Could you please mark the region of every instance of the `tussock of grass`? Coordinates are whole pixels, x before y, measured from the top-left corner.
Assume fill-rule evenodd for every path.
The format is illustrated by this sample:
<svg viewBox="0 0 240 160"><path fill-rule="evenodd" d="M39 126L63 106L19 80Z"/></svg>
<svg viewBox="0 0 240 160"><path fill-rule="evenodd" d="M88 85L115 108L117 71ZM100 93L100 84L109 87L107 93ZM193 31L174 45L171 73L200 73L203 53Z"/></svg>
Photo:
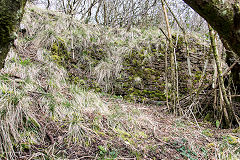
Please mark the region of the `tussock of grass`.
<svg viewBox="0 0 240 160"><path fill-rule="evenodd" d="M148 125L143 120L145 116L140 116L142 122L138 122L138 117L140 112L136 114L131 112L131 109L127 106L118 106L109 103L102 100L99 95L91 91L86 91L73 84L71 86L65 79L66 75L66 71L62 68L57 67L55 63L49 59L48 55L45 54L44 63L38 63L42 60L37 58L38 62L31 61L23 65L23 60L16 55L17 50L11 50L7 60L6 65L0 76L1 78L1 113L1 122L2 126L0 134L1 138L1 156L10 159L15 159L20 157L30 150L32 153L36 152L38 156L44 154L45 157L50 157L54 158L59 150L55 147L52 154L46 153L49 147L54 147L56 144L61 145L72 146L76 145L90 148L94 145L108 145L103 139L112 137L118 143L123 143L130 153L132 150L137 151L137 145L134 141L135 137L131 135L137 135L143 123L146 127ZM35 148L40 145L41 151ZM115 146L114 142L109 143ZM34 156L33 153L27 156ZM43 55L47 51L42 51ZM144 132L140 132L144 135Z"/></svg>
<svg viewBox="0 0 240 160"><path fill-rule="evenodd" d="M55 41L60 38L69 39L69 32L67 26L69 17L61 14L57 14L50 12L43 12L36 8L28 9L24 20L29 34L27 38L19 38L16 49L12 49L7 59L5 68L0 72L0 157L4 159L18 159L22 158L39 159L92 159L96 158L100 159L113 158L122 159L126 158L149 159L176 159L177 157L181 159L210 159L239 158L239 138L237 134L222 133L217 130L211 130L212 136L209 137L203 134L204 127L198 128L194 124L185 122L172 116L162 113L162 108L155 106L147 106L140 104L130 104L125 102L121 99L111 98L84 89L74 84L70 84L67 80L67 71L52 60L48 50ZM99 75L99 81L111 81L110 76L113 76L121 66L117 65L121 60L120 56L114 56L113 52L126 52L132 47L138 47L139 40L144 41L150 37L154 42L154 36L156 36L155 30L149 33L134 28L132 32L128 33L120 29L112 29L102 28L97 26L85 25L75 21L76 30L75 37L80 36L85 38L75 39L76 43L81 40L89 41L84 44L101 45L105 40L111 43L120 42L115 49L114 45L107 52L112 59L108 59L108 63L102 62L92 71ZM123 39L129 37L129 43L125 45ZM106 37L101 36L104 29ZM69 42L64 40L67 46ZM36 22L31 21L35 18ZM111 68L115 66L114 71ZM61 23L65 25L58 25Z"/></svg>
<svg viewBox="0 0 240 160"><path fill-rule="evenodd" d="M66 75L66 71L57 67L54 63L45 59L45 65L37 64L32 62L26 66L21 64L20 58L16 55L15 51L12 50L6 63L6 66L1 75L1 81L0 85L1 91L1 122L2 126L1 135L2 139L1 152L5 156L12 159L16 156L15 152L21 150L21 144L34 145L45 144L45 135L47 131L47 123L51 122L68 126L66 135L69 142L75 141L84 143L82 139L88 132L87 138L90 135L95 133L83 120L84 114L103 113L108 114L108 109L106 105L99 97L99 96L92 92L87 92L73 85L68 84L65 79Z"/></svg>

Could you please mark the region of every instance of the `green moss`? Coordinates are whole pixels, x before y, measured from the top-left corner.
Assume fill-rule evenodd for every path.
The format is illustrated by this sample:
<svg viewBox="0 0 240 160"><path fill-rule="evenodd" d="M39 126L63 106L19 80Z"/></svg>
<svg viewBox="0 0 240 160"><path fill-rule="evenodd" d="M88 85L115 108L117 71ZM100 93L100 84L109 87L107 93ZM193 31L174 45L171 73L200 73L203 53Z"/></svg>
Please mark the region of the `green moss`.
<svg viewBox="0 0 240 160"><path fill-rule="evenodd" d="M213 134L210 129L206 129L202 131L202 134L208 137L212 137L213 135Z"/></svg>
<svg viewBox="0 0 240 160"><path fill-rule="evenodd" d="M70 63L71 57L70 58L71 53L69 52L68 51L65 44L64 40L60 37L58 37L56 41L52 44L51 51L53 60L58 64L64 67L66 67L71 64Z"/></svg>
<svg viewBox="0 0 240 160"><path fill-rule="evenodd" d="M118 128L114 130L116 130L116 131L121 137L126 138L131 138L132 136L127 132Z"/></svg>
<svg viewBox="0 0 240 160"><path fill-rule="evenodd" d="M240 127L237 128L232 130L233 133L240 133Z"/></svg>
<svg viewBox="0 0 240 160"><path fill-rule="evenodd" d="M213 118L213 114L212 113L208 113L204 118L204 122L212 122Z"/></svg>
<svg viewBox="0 0 240 160"><path fill-rule="evenodd" d="M239 138L231 135L227 135L229 136L225 136L224 139L227 140L228 143L232 145L240 144L239 143Z"/></svg>
<svg viewBox="0 0 240 160"><path fill-rule="evenodd" d="M170 143L170 138L168 137L162 137L163 141L168 143L169 141Z"/></svg>
<svg viewBox="0 0 240 160"><path fill-rule="evenodd" d="M183 47L185 44L184 38L185 37L182 36L178 37L178 43L177 41L178 47Z"/></svg>
<svg viewBox="0 0 240 160"><path fill-rule="evenodd" d="M144 132L142 132L140 131L136 133L135 132L134 137L138 138L136 139L142 139L140 140L145 139L148 137Z"/></svg>
<svg viewBox="0 0 240 160"><path fill-rule="evenodd" d="M159 67L154 65L150 66L150 64L154 63L157 64L159 63L159 59L158 54L155 54L157 51L154 45L152 45L150 49L144 47L139 51L134 49L130 55L126 55L124 61L123 65L127 67L126 68L125 70L129 76L127 82L124 82L125 91L127 91L127 95L125 95L125 98L136 101L140 102L144 102L153 100L155 101L156 100L160 101L165 99L165 95L162 93L165 87L161 85L160 78L161 73L158 68ZM156 85L150 87L149 84L152 84L151 83ZM138 89L141 88L143 89Z"/></svg>

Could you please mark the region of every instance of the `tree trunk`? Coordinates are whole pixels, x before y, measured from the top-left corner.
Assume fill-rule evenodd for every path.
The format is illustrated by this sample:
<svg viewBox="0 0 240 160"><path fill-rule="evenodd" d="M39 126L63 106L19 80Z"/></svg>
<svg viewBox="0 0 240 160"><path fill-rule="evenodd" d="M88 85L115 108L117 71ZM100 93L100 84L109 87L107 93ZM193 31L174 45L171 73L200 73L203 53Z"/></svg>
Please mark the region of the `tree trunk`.
<svg viewBox="0 0 240 160"><path fill-rule="evenodd" d="M239 56L240 58L240 1L238 0L182 0L184 1L204 18L218 33L224 45L227 50L231 50L226 52L227 56L227 62L230 67L232 63L231 59L238 59ZM240 73L239 75L240 64L238 63L232 68L231 72L231 76L236 87L236 94L240 94ZM233 55L231 51L235 52L235 53L238 57L233 56ZM235 99L240 102L240 97L239 99ZM235 92L235 87L234 90Z"/></svg>
<svg viewBox="0 0 240 160"><path fill-rule="evenodd" d="M231 70L231 76L234 83L233 92L235 94L240 94L240 64L238 61ZM235 63L237 58L233 55L233 53L227 50L226 53L227 54L226 58L226 62L228 65L229 66L230 66ZM240 102L240 98L239 97L235 97L237 98L233 98ZM230 83L232 82L229 82L226 84Z"/></svg>
<svg viewBox="0 0 240 160"><path fill-rule="evenodd" d="M22 18L24 12L24 8L27 0L0 0L0 69L4 67L5 59L10 49L12 43L16 37L16 32L18 28Z"/></svg>
<svg viewBox="0 0 240 160"><path fill-rule="evenodd" d="M218 78L219 82L220 90L220 95L222 95L223 99L225 103L225 104L222 111L223 112L226 123L226 126L229 128L231 126L231 122L230 118L232 118L233 114L232 115L233 111L231 105L229 101L228 96L226 92L226 87L225 89L224 83L222 69L220 64L220 60L217 48L214 32L211 26L209 24L209 31L211 43L212 50L214 58L216 65Z"/></svg>
<svg viewBox="0 0 240 160"><path fill-rule="evenodd" d="M182 0L184 1L204 18L218 33L221 38L225 40L232 50L239 56L240 56L240 10L240 4L239 0Z"/></svg>
<svg viewBox="0 0 240 160"><path fill-rule="evenodd" d="M171 96L172 105L174 113L175 114L177 115L178 113L178 109L176 103L176 87L177 89L176 84L176 73L175 75L176 71L176 68L174 64L175 63L174 56L174 52L175 52L172 40L171 29L170 24L169 26L169 21L167 13L167 9L166 8L163 0L161 0L163 11L165 19L168 35L169 42L170 58L171 74L171 87L170 89L171 93L170 97ZM167 83L166 85L168 85Z"/></svg>
<svg viewBox="0 0 240 160"><path fill-rule="evenodd" d="M47 10L49 10L50 6L51 5L50 0L47 0L47 8L46 6Z"/></svg>
<svg viewBox="0 0 240 160"><path fill-rule="evenodd" d="M98 4L99 2L99 4L96 11L95 16L95 20L97 24L99 24L98 15L98 14L100 10L100 8L102 4L102 0L99 0Z"/></svg>

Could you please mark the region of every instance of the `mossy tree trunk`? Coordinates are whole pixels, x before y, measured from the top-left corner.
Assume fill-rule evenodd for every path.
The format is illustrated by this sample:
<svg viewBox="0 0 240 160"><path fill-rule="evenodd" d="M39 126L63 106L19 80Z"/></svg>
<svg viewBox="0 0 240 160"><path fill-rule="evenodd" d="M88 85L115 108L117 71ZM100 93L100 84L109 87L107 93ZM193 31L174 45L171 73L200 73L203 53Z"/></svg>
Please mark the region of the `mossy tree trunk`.
<svg viewBox="0 0 240 160"><path fill-rule="evenodd" d="M231 49L234 53L235 51L236 55L240 57L240 1L238 0L182 0L187 4L193 9L209 23L213 29L217 31L226 49ZM237 86L239 83L240 76L239 73L239 65L238 63L231 71L232 77L233 77L233 81ZM227 104L226 107L228 113L230 117L228 118L232 118L234 112L232 108ZM227 52L227 57L232 57L231 52ZM223 87L223 79L222 81L220 76L219 78L220 82ZM222 91L225 91L224 88L221 88ZM226 99L225 98L225 103L228 103ZM225 115L225 118L227 118L227 115ZM226 96L226 94L222 96Z"/></svg>
<svg viewBox="0 0 240 160"><path fill-rule="evenodd" d="M197 12L212 26L215 31L217 31L222 40L223 43L226 49L234 51L240 58L240 1L238 0L182 0L184 1ZM240 66L238 63L231 71L231 73L235 86L237 86L237 94L239 94L240 92L240 87L238 87L240 83L240 79L239 70ZM229 59L234 57L231 52L227 52L227 58ZM233 64L231 62L227 60L227 61L229 65Z"/></svg>
<svg viewBox="0 0 240 160"><path fill-rule="evenodd" d="M216 65L218 78L219 82L220 90L219 90L221 93L223 97L225 104L223 107L222 112L223 112L226 123L226 126L229 128L231 125L230 117L231 119L233 115L233 111L231 105L229 101L225 86L224 85L223 75L222 70L220 63L220 60L217 48L214 32L211 26L209 24L209 31L211 43L212 51L215 61Z"/></svg>
<svg viewBox="0 0 240 160"><path fill-rule="evenodd" d="M236 86L233 89L233 94L240 94L240 62L237 62L231 70L231 77L234 83L233 85ZM238 60L237 59L237 57L232 54L234 53L230 52L232 51L226 50L226 55L227 53L226 59L226 63L230 66L236 62L237 61L235 60L239 61L239 57ZM238 97L237 97L234 99L240 102L240 98ZM232 82L228 81L230 80L226 81L228 82L227 84Z"/></svg>
<svg viewBox="0 0 240 160"><path fill-rule="evenodd" d="M18 28L22 18L24 12L24 8L27 0L0 0L0 69L4 67L4 65L5 59L8 53L12 43L16 37L16 32Z"/></svg>
<svg viewBox="0 0 240 160"><path fill-rule="evenodd" d="M240 7L240 1L238 0L182 0L186 3L197 12L212 26L214 30L216 30L221 38L224 39L234 52L239 56L240 56Z"/></svg>

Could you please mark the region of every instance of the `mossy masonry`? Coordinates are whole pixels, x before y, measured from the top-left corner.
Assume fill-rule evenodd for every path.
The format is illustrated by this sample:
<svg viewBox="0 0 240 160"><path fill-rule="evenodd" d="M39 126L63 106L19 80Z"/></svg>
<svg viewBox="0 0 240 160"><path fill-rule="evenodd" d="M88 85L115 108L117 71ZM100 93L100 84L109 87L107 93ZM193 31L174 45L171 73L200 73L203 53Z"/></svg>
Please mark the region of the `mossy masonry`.
<svg viewBox="0 0 240 160"><path fill-rule="evenodd" d="M158 45L154 44L143 46L139 49L132 49L131 52L125 53L122 58L122 67L117 77L112 77L109 82L110 87L106 88L105 85L98 82L98 79L94 73L93 75L91 69L96 67L102 62L108 61L108 55L105 51L105 49L100 46L91 46L87 48L83 48L79 53L75 60L72 57L66 46L67 44L62 38L58 38L52 45L51 49L52 57L56 63L62 66L68 70L69 80L74 83L78 84L89 89L93 89L97 92L105 92L119 96L121 96L125 99L131 101L144 103L159 104L166 100L164 75L165 77L165 64L164 59L166 50L166 46L165 41L161 41ZM179 70L185 70L186 66L183 51L184 46L183 37L178 37L177 47L179 63ZM188 74L181 74L179 78L181 83L186 85L182 85L181 90L181 94L188 92L187 83ZM199 69L194 72L194 83L197 83L201 74ZM174 35L173 39L177 40L176 39L176 35ZM82 62L76 64L76 61ZM107 78L103 80L108 81ZM202 48L198 43L197 45Z"/></svg>

